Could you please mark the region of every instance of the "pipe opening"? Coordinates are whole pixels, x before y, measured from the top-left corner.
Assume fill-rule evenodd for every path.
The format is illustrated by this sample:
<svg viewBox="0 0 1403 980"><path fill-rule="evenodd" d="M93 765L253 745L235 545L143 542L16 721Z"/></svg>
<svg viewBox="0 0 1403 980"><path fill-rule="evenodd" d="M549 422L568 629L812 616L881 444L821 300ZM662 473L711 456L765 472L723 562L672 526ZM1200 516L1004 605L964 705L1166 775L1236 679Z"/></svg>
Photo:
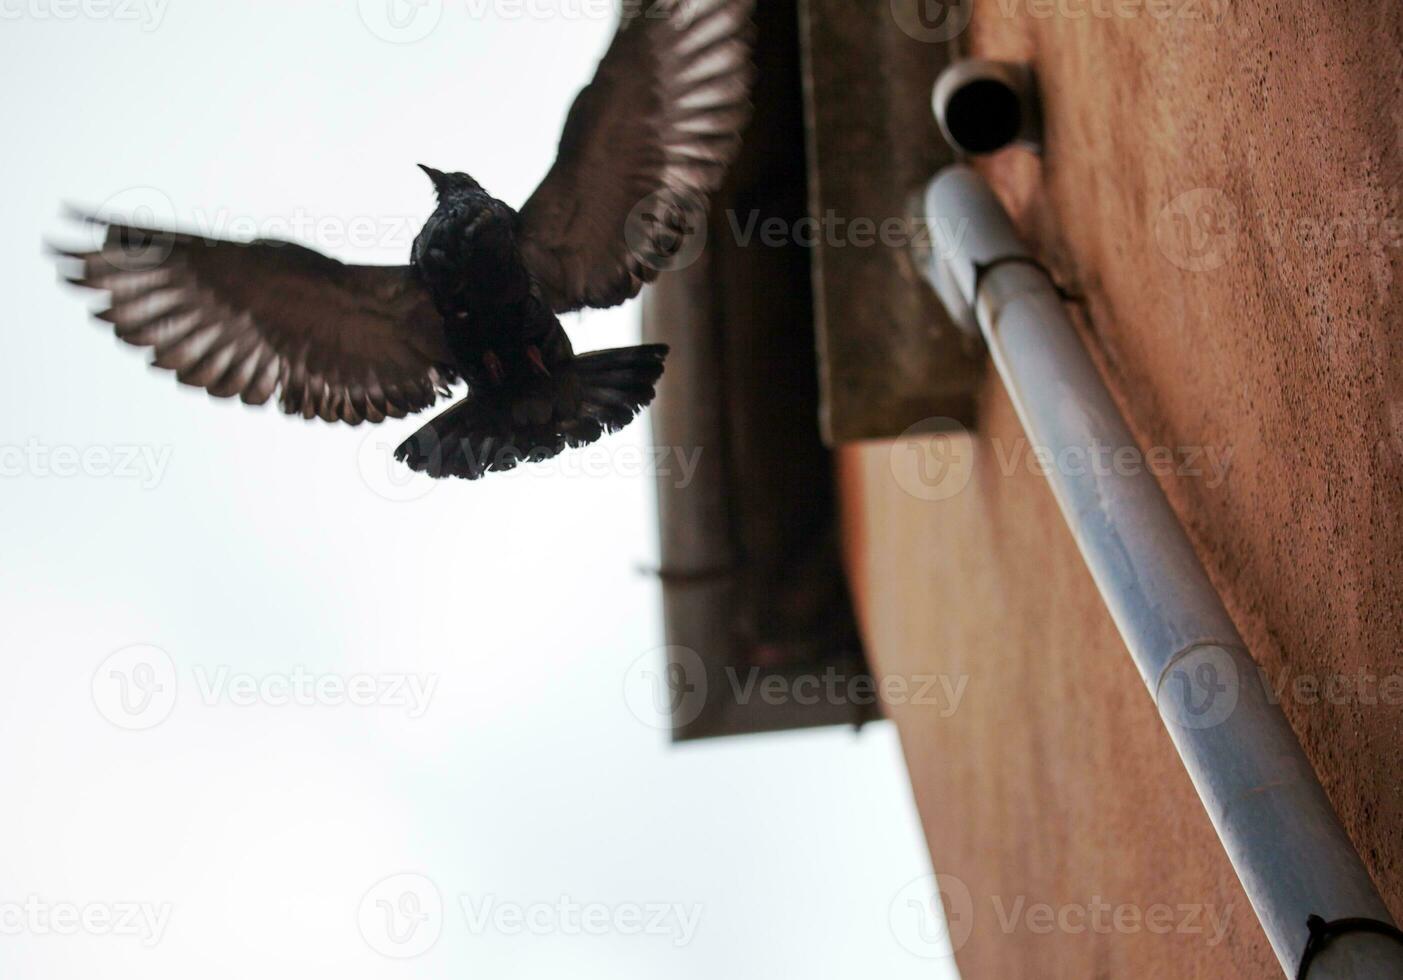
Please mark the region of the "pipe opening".
<svg viewBox="0 0 1403 980"><path fill-rule="evenodd" d="M986 77L974 79L956 89L950 96L945 109L945 123L950 136L962 150L971 154L988 154L1009 145L1018 137L1023 125L1023 115L1020 97L1011 87L1001 80Z"/></svg>
<svg viewBox="0 0 1403 980"><path fill-rule="evenodd" d="M1014 143L1040 153L1042 140L1041 110L1034 75L1026 64L979 59L968 59L950 64L937 78L932 94L932 106L942 133L949 144L960 153L974 155L993 153Z"/></svg>

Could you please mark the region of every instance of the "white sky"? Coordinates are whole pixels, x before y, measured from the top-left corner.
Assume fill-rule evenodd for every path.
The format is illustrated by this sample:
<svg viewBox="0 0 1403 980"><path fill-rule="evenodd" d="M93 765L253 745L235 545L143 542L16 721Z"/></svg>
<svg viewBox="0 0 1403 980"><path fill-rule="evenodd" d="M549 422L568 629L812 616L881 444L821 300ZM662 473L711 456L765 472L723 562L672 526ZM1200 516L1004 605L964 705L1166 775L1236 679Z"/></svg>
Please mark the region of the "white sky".
<svg viewBox="0 0 1403 980"><path fill-rule="evenodd" d="M891 727L742 739L675 749L631 712L622 692L632 664L661 643L658 586L635 570L655 560L654 489L619 453L648 437L637 423L593 456L598 472L501 475L476 484L402 484L383 455L418 423L352 430L215 401L154 371L84 315L84 297L58 286L40 241L76 237L58 217L61 203L139 205L209 232L291 234L344 258L400 263L433 201L417 162L469 171L501 198L519 205L549 165L563 116L613 29L597 0L578 0L550 17L551 2L456 0L417 12L438 26L417 44L386 43L383 0L329 4L0 0L0 126L5 138L0 355L0 513L5 514L0 589L5 641L0 680L0 840L0 975L8 978L493 977L941 977L947 965L911 954L893 929L891 903L929 866ZM421 714L399 705L239 705L221 684L229 675L284 676L299 670L331 678L407 676L436 685ZM133 732L111 723L114 673L144 654L105 659L135 643L158 646L174 681L154 703L161 724ZM128 906L169 914L159 933L49 935L39 918L73 905L125 915ZM410 890L439 940L416 958L395 962L376 950L378 916ZM636 305L569 323L581 349L628 343L636 336ZM560 897L605 908L606 926L581 935ZM79 476L53 475L93 447L114 455L81 457ZM664 929L627 934L634 912ZM468 912L508 910L476 926ZM514 935L512 908L533 919Z"/></svg>

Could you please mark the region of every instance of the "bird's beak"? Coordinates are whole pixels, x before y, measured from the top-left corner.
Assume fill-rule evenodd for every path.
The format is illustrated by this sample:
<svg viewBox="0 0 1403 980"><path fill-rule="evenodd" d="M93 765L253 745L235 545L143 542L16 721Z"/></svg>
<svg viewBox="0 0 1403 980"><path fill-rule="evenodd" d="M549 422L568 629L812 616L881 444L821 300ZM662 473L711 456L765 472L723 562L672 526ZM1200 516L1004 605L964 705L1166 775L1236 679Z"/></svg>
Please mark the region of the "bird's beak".
<svg viewBox="0 0 1403 980"><path fill-rule="evenodd" d="M446 176L444 173L431 167L425 165L419 164L419 168L425 172L434 184L436 191L442 192Z"/></svg>

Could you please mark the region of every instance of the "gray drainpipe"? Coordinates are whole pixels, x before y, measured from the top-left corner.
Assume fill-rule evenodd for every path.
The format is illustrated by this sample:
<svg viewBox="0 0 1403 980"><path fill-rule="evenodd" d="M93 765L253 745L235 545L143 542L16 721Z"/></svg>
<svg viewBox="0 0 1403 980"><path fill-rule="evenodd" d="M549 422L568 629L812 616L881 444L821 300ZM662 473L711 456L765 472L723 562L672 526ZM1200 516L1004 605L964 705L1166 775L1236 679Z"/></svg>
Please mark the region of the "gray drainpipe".
<svg viewBox="0 0 1403 980"><path fill-rule="evenodd" d="M1071 531L1287 976L1323 980L1403 978L1403 941L1282 712L1271 702L1253 661L1153 475L1144 467L1107 476L1098 465L1052 467L1047 478ZM955 165L938 174L925 193L926 218L943 233L925 271L956 321L983 338L1029 438L1058 460L1091 460L1098 447L1135 447L1134 439L1076 333L1053 283L1018 238L1009 217L985 181L969 167Z"/></svg>

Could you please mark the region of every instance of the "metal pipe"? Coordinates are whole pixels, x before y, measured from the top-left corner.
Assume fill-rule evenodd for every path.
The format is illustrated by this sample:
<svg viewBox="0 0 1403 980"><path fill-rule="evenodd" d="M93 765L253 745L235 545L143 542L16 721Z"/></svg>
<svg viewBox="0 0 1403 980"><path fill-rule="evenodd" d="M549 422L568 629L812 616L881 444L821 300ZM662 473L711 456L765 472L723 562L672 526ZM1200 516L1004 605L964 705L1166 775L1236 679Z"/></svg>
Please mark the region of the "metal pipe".
<svg viewBox="0 0 1403 980"><path fill-rule="evenodd" d="M1343 829L1285 717L1271 699L1255 665L1159 485L1147 468L1095 465L1109 453L1141 451L1072 325L1052 281L1021 243L1006 212L984 180L969 167L951 166L931 181L925 196L926 218L956 230L930 258L929 274L958 316L973 316L1030 439L1059 462L1047 475L1058 504L1284 970L1289 977L1378 979L1403 976L1403 949L1387 909ZM1342 925L1302 969L1314 918L1361 921Z"/></svg>

